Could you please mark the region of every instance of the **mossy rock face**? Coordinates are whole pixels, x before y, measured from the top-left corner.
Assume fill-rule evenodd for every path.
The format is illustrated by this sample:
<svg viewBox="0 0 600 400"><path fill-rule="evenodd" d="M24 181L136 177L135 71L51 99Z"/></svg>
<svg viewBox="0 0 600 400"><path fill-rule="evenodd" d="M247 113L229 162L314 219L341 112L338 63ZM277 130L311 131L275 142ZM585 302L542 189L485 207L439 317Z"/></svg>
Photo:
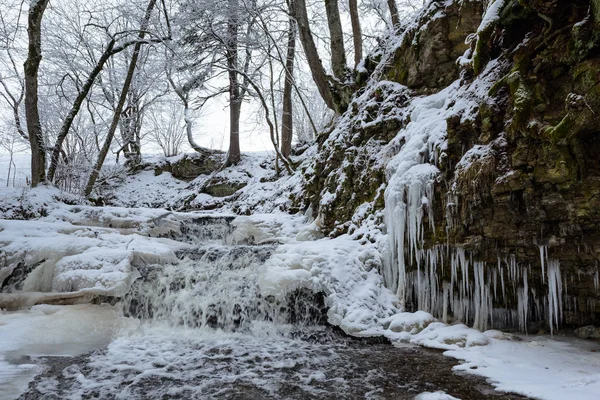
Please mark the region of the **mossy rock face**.
<svg viewBox="0 0 600 400"><path fill-rule="evenodd" d="M221 162L220 157L216 157L211 154L196 154L192 155L185 155L180 159L170 165L170 171L175 178L186 181L191 181L201 175L207 175L217 170L220 166Z"/></svg>
<svg viewBox="0 0 600 400"><path fill-rule="evenodd" d="M457 205L453 212L455 224L448 229L436 227L445 233L428 236L430 244L454 243L473 252L479 260L495 265L500 254L516 255L520 262L534 266L528 278L530 286L538 293L545 293L540 264L539 245L549 245L549 257L560 260L562 278L567 281L571 305L565 305L565 323L576 325L600 319L599 292L593 289L592 279L600 254L600 159L600 60L600 30L587 16L589 1L559 2L544 2L531 0L512 5L509 14L499 20L493 51L499 55L502 62L510 63L507 73L490 91L491 100L480 107L477 123L463 124L448 119L448 158L451 162L441 172L450 184L436 188L436 202L441 206L434 208L436 221L444 221L447 187L454 185ZM495 171L478 177L476 194L467 189L474 181L467 173L464 182L451 166L463 156L465 150L477 145L490 145L502 134L505 140L503 147L494 151L496 162Z"/></svg>
<svg viewBox="0 0 600 400"><path fill-rule="evenodd" d="M427 246L452 244L470 251L474 258L496 266L499 258L516 256L520 263L532 266L528 275L529 287L541 296L548 292L541 271L539 245L549 245L549 257L559 259L563 280L568 280L569 305L565 303L565 323L575 325L600 321L600 296L592 281L600 254L600 68L600 27L597 20L588 17L590 0L560 1L523 0L518 2L507 2L510 6L502 15L486 46L487 56L496 60L501 76L472 120L451 116L447 121L447 148L444 161L440 166L441 182L436 186L432 212L436 222L435 231L424 233ZM368 202L372 214L384 207L382 195L386 185L384 148L392 143L399 148L403 142L394 143L396 133L409 122L408 118L399 118L384 100L391 95L383 89L373 91L368 107L349 106L356 124L342 119L343 133L337 129L320 139L318 157L305 172L306 194L295 199L297 209L305 209L309 204L321 220L324 233L335 235L348 230L357 209ZM477 30L480 18L481 1L457 1L452 3L431 2L431 14L443 17L420 22L421 27L405 34L406 39L398 48L382 78L408 86L409 96L437 91L456 80L460 72L454 61L466 50L464 39ZM475 170L457 173L455 167L467 151L477 145L489 147L494 158L473 163ZM468 84L474 72L467 69L459 76ZM599 8L598 0L593 0L594 12ZM402 110L405 100L395 107ZM487 57L480 66L486 68Z"/></svg>
<svg viewBox="0 0 600 400"><path fill-rule="evenodd" d="M600 0L592 0L591 3L592 10L593 14L594 21L597 26L600 26Z"/></svg>
<svg viewBox="0 0 600 400"><path fill-rule="evenodd" d="M459 77L460 68L455 61L463 55L469 47L465 42L465 38L470 34L476 31L481 21L482 11L482 3L478 1L465 1L446 4L442 2L433 2L423 20L419 22L419 27L405 33L404 40L395 52L394 57L386 74L385 78L402 84L414 89L438 90L448 85Z"/></svg>

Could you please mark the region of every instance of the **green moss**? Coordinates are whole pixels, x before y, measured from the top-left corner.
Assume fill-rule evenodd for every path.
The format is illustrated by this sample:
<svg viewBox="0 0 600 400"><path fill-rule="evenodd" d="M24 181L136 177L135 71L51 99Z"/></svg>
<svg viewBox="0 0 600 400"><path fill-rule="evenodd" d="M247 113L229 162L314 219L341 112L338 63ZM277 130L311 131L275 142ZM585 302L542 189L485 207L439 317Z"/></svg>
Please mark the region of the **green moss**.
<svg viewBox="0 0 600 400"><path fill-rule="evenodd" d="M247 185L244 183L220 183L203 188L202 192L210 195L216 197L228 197Z"/></svg>
<svg viewBox="0 0 600 400"><path fill-rule="evenodd" d="M517 128L521 129L525 128L531 116L533 107L533 94L522 78L520 72L514 72L507 78L513 102L514 120Z"/></svg>
<svg viewBox="0 0 600 400"><path fill-rule="evenodd" d="M561 184L563 189L567 188L577 180L577 163L573 158L567 146L557 146L551 143L545 143L542 147L541 153L534 170L535 181L543 183L547 182L555 184Z"/></svg>
<svg viewBox="0 0 600 400"><path fill-rule="evenodd" d="M551 126L547 127L543 130L543 136L549 140L553 143L557 143L566 139L571 136L574 130L575 126L575 119L570 112L561 120L561 122L555 126Z"/></svg>
<svg viewBox="0 0 600 400"><path fill-rule="evenodd" d="M472 64L474 73L477 75L482 72L489 59L490 40L494 31L495 31L498 22L488 24L485 29L478 31L474 54L473 55L473 60ZM507 17L505 11L507 8L505 4L502 10L500 10L501 16L501 20ZM509 5L511 2L507 2Z"/></svg>

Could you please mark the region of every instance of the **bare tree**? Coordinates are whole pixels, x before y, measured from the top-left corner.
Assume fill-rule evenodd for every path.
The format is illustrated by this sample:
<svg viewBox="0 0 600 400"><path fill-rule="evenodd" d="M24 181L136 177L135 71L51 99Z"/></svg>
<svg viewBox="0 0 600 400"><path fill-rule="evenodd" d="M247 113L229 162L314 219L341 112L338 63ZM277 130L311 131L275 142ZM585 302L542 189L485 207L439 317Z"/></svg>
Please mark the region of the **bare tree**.
<svg viewBox="0 0 600 400"><path fill-rule="evenodd" d="M160 42L169 38L162 38L144 39L145 33L137 39L124 42L123 44L117 45L120 35L113 35L107 45L104 51L84 83L80 88L69 112L63 122L59 132L52 152L50 165L48 172L48 179L53 182L58 164L64 141L68 134L76 117L80 111L83 103L89 94L94 84L107 63L113 56L125 50L131 46L141 47L142 44Z"/></svg>
<svg viewBox="0 0 600 400"><path fill-rule="evenodd" d="M323 67L322 62L319 56L309 24L305 0L294 0L291 5L293 13L298 25L299 35L313 79L322 98L329 108L338 112L339 107L334 100L334 94L328 77Z"/></svg>
<svg viewBox="0 0 600 400"><path fill-rule="evenodd" d="M114 112L114 116L109 130L107 136L98 156L98 158L92 170L85 188L85 195L89 196L94 186L106 157L119 122L127 97L136 67L143 40L146 34L147 27L149 23L152 11L156 5L156 0L150 0L145 12L138 35L138 41L135 45L125 80L117 106Z"/></svg>
<svg viewBox="0 0 600 400"><path fill-rule="evenodd" d="M228 70L230 105L230 139L229 148L224 166L236 164L240 161L241 157L239 138L240 126L240 119L242 99L240 91L240 85L238 81L238 38L239 16L239 5L238 0L228 0L229 10L228 8L229 16L227 22L227 36L225 40L225 50Z"/></svg>
<svg viewBox="0 0 600 400"><path fill-rule="evenodd" d="M363 57L362 36L360 21L358 10L358 0L349 0L349 9L352 29L353 37L354 53L355 67L359 64Z"/></svg>
<svg viewBox="0 0 600 400"><path fill-rule="evenodd" d="M398 29L400 25L400 21L396 0L387 0L388 6L389 9L392 22L392 27L393 25L394 30Z"/></svg>
<svg viewBox="0 0 600 400"><path fill-rule="evenodd" d="M24 83L21 72L18 67L13 48L20 28L20 24L21 8L16 13L16 20L13 25L9 20L10 18L6 10L0 9L1 43L0 47L6 55L3 59L3 65L6 69L6 77L4 71L0 71L0 96L4 99L11 110L16 131L24 140L29 141L29 138L22 125L20 115L20 108L24 98L25 92ZM10 8L15 5L9 5ZM12 79L9 78L12 74Z"/></svg>
<svg viewBox="0 0 600 400"><path fill-rule="evenodd" d="M296 26L295 21L291 16L289 20L287 50L285 64L285 81L283 94L282 107L281 143L281 153L283 157L288 158L290 157L293 137L293 119L292 98L294 62L296 42Z"/></svg>
<svg viewBox="0 0 600 400"><path fill-rule="evenodd" d="M344 45L343 31L341 25L340 14L337 0L325 0L325 7L330 35L330 44L332 68L334 75L340 82L344 82L347 68L346 61L346 53Z"/></svg>
<svg viewBox="0 0 600 400"><path fill-rule="evenodd" d="M38 72L40 63L42 58L41 49L41 28L42 18L47 6L49 0L32 0L28 15L28 55L24 65L25 79L25 106L27 127L31 148L31 169L32 187L36 186L40 183L46 181L46 162L45 143L43 133L41 128L38 104Z"/></svg>
<svg viewBox="0 0 600 400"><path fill-rule="evenodd" d="M155 112L149 113L149 120L152 138L162 150L164 156L169 157L179 154L186 137L186 125L181 123L181 108L173 101L168 100L163 104L159 104Z"/></svg>

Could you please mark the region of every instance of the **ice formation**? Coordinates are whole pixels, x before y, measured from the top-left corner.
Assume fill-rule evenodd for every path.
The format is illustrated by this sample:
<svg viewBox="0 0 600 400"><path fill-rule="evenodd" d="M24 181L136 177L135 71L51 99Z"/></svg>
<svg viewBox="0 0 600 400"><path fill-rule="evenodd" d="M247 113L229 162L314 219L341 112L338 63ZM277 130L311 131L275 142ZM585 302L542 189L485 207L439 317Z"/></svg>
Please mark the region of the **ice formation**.
<svg viewBox="0 0 600 400"><path fill-rule="evenodd" d="M157 237L179 229L181 216L161 210L79 207L66 206L52 209L46 217L35 221L0 220L0 241L3 265L0 269L0 308L17 309L43 302L90 300L93 296L102 295L119 297L125 294L137 276L137 267L154 262L168 263L176 260L175 252L189 246L184 243Z"/></svg>
<svg viewBox="0 0 600 400"><path fill-rule="evenodd" d="M517 327L526 333L529 321L545 320L552 331L561 321L563 300L567 289L561 278L559 262L549 258L547 246L540 246L541 273L548 293L537 293L528 283L532 275L531 266L520 263L514 255L499 256L496 266L475 260L473 255L461 248L447 244L427 247L425 237L436 230L433 214L434 188L440 176L438 167L445 157L447 128L446 121L449 117L458 115L465 121L469 121L477 103L485 101L489 87L494 81L495 62L493 61L471 85L459 86L458 82L433 95L415 98L405 107L405 113L410 116L410 121L389 145L389 152L397 152L387 165L388 184L385 193L385 208L384 219L387 230L388 242L382 251L384 255L383 275L386 286L395 292L405 307L426 311L446 322L453 320L465 322L478 329ZM476 146L464 154L455 169L458 175L491 157L489 146ZM459 223L452 214L452 208L458 201L450 189L446 215L448 226ZM498 0L491 5L489 21L493 21L493 10L503 3Z"/></svg>

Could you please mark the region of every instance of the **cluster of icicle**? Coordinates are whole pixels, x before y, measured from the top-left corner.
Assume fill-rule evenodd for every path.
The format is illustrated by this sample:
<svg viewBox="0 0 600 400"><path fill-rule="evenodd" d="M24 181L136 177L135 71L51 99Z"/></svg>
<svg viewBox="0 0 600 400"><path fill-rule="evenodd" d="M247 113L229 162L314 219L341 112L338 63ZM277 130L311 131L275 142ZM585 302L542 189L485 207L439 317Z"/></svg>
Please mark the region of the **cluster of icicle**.
<svg viewBox="0 0 600 400"><path fill-rule="evenodd" d="M435 180L440 171L435 166L422 159L422 163L413 165L399 173L397 168L389 177L389 183L385 195L385 220L387 229L389 249L384 264L383 276L386 286L395 291L402 304L430 313L446 322L450 321L449 312L454 320L472 324L475 328L483 330L494 328L516 328L526 333L529 321L547 321L551 333L559 325L563 317L563 302L567 292L567 281L561 274L559 260L549 259L547 246L540 246L540 258L542 283L546 285L545 293L539 293L528 284L528 278L532 276L532 266L518 263L514 254L506 258L499 258L496 265L490 265L476 260L463 249L447 245L439 245L428 249L424 249L424 235L426 231L435 232L435 224L432 211ZM594 280L596 288L600 285L597 270Z"/></svg>
<svg viewBox="0 0 600 400"><path fill-rule="evenodd" d="M543 282L546 286L541 293L527 283L532 275L532 265L519 263L515 256L499 257L496 266L475 260L463 249L447 245L424 249L425 235L436 231L433 216L434 185L440 173L438 166L447 146L447 118L452 115L467 115L471 105L456 83L431 96L414 99L409 107L410 123L398 133L396 140L390 145L398 147L398 153L386 164L388 185L385 192L385 219L389 249L385 253L383 275L386 286L396 293L403 305L429 312L445 321L454 320L472 324L477 329L504 328L516 328L526 332L528 322L546 320L552 332L559 324L563 316L563 301L566 296L567 282L561 275L559 262L548 258L547 248L542 246L540 251ZM451 228L455 221L447 216L447 227ZM448 204L449 210L457 200L449 198Z"/></svg>

